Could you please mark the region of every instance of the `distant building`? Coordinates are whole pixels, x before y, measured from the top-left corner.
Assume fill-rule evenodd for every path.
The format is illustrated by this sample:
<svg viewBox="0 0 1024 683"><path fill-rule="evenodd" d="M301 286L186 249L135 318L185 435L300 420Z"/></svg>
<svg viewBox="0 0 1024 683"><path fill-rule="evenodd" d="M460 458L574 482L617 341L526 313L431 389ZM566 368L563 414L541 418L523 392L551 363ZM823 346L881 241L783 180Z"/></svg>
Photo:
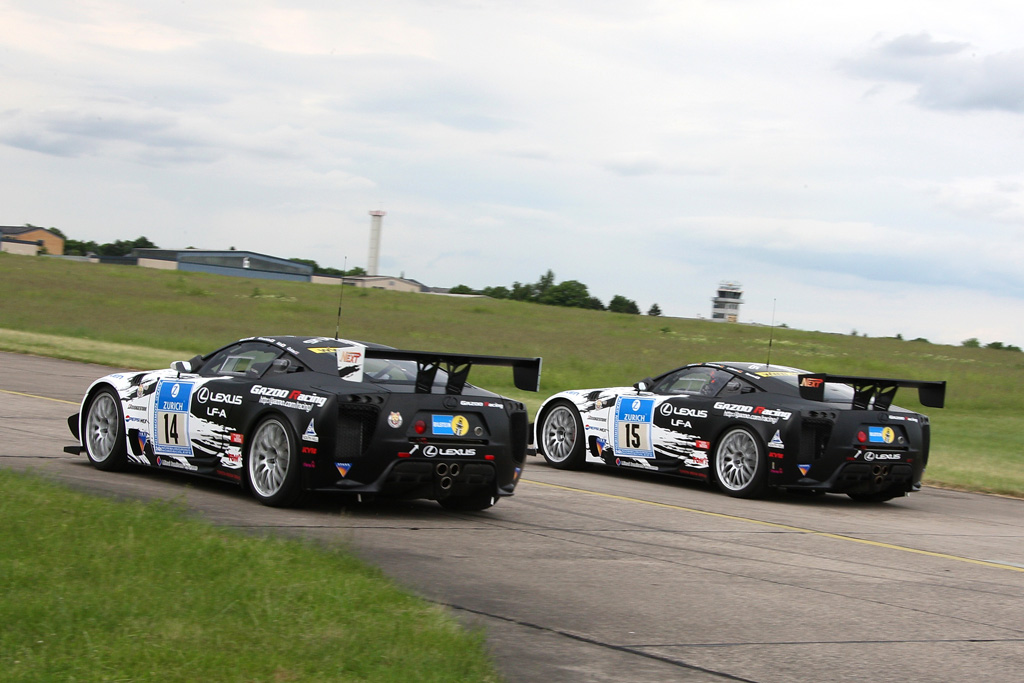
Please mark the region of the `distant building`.
<svg viewBox="0 0 1024 683"><path fill-rule="evenodd" d="M314 273L312 266L277 257L246 251L231 250L227 251L214 251L193 249L177 250L139 248L133 250L132 257L136 258L139 266L161 269L197 272L265 279L300 281L310 282Z"/></svg>
<svg viewBox="0 0 1024 683"><path fill-rule="evenodd" d="M0 240L2 240L2 251L25 255L36 255L45 249L45 254L56 255L63 255L65 240L54 232L45 228L29 226L20 227L10 226L0 226Z"/></svg>
<svg viewBox="0 0 1024 683"><path fill-rule="evenodd" d="M341 283L345 285L366 288L382 289L392 291L397 291L423 293L432 292L437 290L412 279L400 277L380 276L347 276L343 278L335 276L315 275L311 279L312 283L325 284L337 284Z"/></svg>
<svg viewBox="0 0 1024 683"><path fill-rule="evenodd" d="M124 257L140 266L159 269L210 273L214 274L255 278L310 282L318 284L343 284L356 287L408 292L429 292L433 289L410 278L382 276L351 276L341 277L315 274L312 266L281 258L253 252L236 250L216 251L192 249L179 250L139 248L133 250L131 257Z"/></svg>
<svg viewBox="0 0 1024 683"><path fill-rule="evenodd" d="M738 282L723 281L718 285L717 296L713 298L712 320L724 322L738 322L738 316L739 306L743 303L742 296L743 291L741 286Z"/></svg>

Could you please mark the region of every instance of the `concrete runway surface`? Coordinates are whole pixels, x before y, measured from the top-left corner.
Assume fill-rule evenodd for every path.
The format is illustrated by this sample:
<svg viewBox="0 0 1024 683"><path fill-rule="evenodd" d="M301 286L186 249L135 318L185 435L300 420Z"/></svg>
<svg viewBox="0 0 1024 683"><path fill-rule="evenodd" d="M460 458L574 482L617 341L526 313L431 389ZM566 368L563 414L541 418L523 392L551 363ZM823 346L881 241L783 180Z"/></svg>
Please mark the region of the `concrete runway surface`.
<svg viewBox="0 0 1024 683"><path fill-rule="evenodd" d="M561 472L531 457L516 495L481 513L455 514L429 502L342 505L335 497L319 496L301 510L264 508L235 487L163 471L100 472L61 448L74 443L65 424L88 384L110 368L0 352L0 467L35 470L83 490L122 497L179 500L213 523L260 533L289 534L346 545L425 598L449 606L464 622L486 628L492 654L508 681L962 681L1019 681L1024 670L1024 501L928 488L918 494L881 505L858 504L843 496L737 501L698 485L628 472Z"/></svg>

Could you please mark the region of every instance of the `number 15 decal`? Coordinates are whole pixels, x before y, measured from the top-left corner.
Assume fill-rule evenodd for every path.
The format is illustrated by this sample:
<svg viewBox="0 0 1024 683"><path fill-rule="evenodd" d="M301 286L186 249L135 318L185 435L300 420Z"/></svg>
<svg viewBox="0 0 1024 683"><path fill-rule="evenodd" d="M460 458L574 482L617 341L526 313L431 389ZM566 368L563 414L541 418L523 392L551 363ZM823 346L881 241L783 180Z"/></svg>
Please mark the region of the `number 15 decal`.
<svg viewBox="0 0 1024 683"><path fill-rule="evenodd" d="M616 455L624 457L643 458L655 458L651 441L653 407L654 399L624 396L617 399L615 410L615 436L614 451Z"/></svg>

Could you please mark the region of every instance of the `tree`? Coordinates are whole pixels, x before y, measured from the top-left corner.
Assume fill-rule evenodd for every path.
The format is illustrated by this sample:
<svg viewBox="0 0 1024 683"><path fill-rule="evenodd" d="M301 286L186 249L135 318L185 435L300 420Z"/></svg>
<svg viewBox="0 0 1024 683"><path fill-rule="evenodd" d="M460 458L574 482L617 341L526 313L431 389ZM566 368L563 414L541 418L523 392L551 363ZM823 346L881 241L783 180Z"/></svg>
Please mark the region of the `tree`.
<svg viewBox="0 0 1024 683"><path fill-rule="evenodd" d="M463 284L459 284L449 290L449 293L453 294L457 294L470 295L478 293L471 288Z"/></svg>
<svg viewBox="0 0 1024 683"><path fill-rule="evenodd" d="M544 296L550 288L551 289L554 285L555 279L555 275L552 270L549 269L539 280L535 287L535 290L538 300Z"/></svg>
<svg viewBox="0 0 1024 683"><path fill-rule="evenodd" d="M511 292L505 286L499 286L495 287L487 287L480 291L481 293L486 296L497 299L509 299L511 296Z"/></svg>
<svg viewBox="0 0 1024 683"><path fill-rule="evenodd" d="M999 341L994 341L985 345L985 348L990 349L1000 350L1004 349L1003 343Z"/></svg>
<svg viewBox="0 0 1024 683"><path fill-rule="evenodd" d="M961 346L969 348L980 348L980 343L978 339L972 337L961 342Z"/></svg>
<svg viewBox="0 0 1024 683"><path fill-rule="evenodd" d="M593 306L587 286L577 280L569 280L549 287L539 298L539 302L548 305L571 307L586 308Z"/></svg>
<svg viewBox="0 0 1024 683"><path fill-rule="evenodd" d="M640 312L636 302L621 295L615 295L610 301L608 305L608 310L614 312L632 314L639 314Z"/></svg>
<svg viewBox="0 0 1024 683"><path fill-rule="evenodd" d="M654 303L650 308L647 313L648 316L661 316L662 312L658 304Z"/></svg>
<svg viewBox="0 0 1024 683"><path fill-rule="evenodd" d="M288 260L290 261L310 266L312 266L314 274L338 277L366 275L366 270L360 267L355 267L347 271L331 267L321 267L315 260L293 257ZM234 246L230 249L234 250Z"/></svg>
<svg viewBox="0 0 1024 683"><path fill-rule="evenodd" d="M513 282L510 298L517 301L537 301L537 297L536 286L531 284L523 284L519 282Z"/></svg>

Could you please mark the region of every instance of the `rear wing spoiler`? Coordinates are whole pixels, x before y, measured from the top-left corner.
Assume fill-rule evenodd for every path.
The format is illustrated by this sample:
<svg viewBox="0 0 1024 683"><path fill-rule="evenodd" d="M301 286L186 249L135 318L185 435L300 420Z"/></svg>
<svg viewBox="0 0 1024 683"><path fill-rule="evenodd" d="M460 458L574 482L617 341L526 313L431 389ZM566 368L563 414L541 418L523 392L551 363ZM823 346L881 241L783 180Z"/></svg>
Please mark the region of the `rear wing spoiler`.
<svg viewBox="0 0 1024 683"><path fill-rule="evenodd" d="M874 400L874 410L888 410L891 405L897 389L901 387L918 389L920 403L925 406L939 408L944 407L944 402L946 385L946 381L924 381L892 379L837 375L819 373L815 374L802 374L798 376L798 384L801 397L808 400L824 401L825 383L841 383L851 385L855 391L852 408L866 411Z"/></svg>
<svg viewBox="0 0 1024 683"><path fill-rule="evenodd" d="M448 375L444 393L451 395L460 395L465 386L469 372L473 365L483 365L512 367L514 384L519 389L527 391L539 391L539 385L542 361L540 357L532 358L429 352L371 347L347 340L337 340L345 345L331 349L336 353L339 377L348 381L363 382L365 360L369 358L408 361L417 363L417 374L415 382L415 393L431 393L438 370L442 370Z"/></svg>
<svg viewBox="0 0 1024 683"><path fill-rule="evenodd" d="M531 358L428 352L366 347L366 357L412 361L417 363L416 393L430 393L438 369L443 369L448 375L445 393L455 395L461 394L473 364L506 367L512 367L514 384L517 388L526 391L539 391L542 357Z"/></svg>

